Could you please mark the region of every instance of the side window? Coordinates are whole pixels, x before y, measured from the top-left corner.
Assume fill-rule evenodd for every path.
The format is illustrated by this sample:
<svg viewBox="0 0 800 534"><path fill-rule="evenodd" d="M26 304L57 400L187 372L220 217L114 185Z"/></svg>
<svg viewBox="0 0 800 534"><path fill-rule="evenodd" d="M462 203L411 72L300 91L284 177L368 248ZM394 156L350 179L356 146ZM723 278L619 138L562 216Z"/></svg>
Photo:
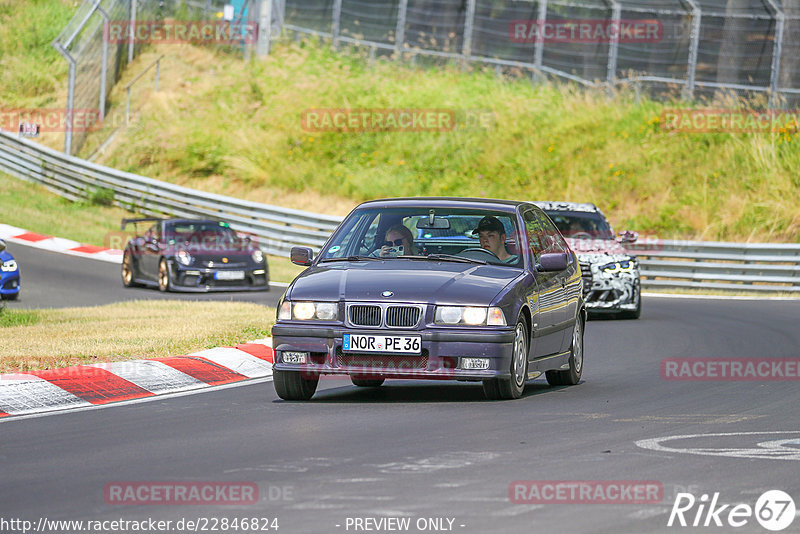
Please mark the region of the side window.
<svg viewBox="0 0 800 534"><path fill-rule="evenodd" d="M523 214L523 218L530 248L535 260L538 261L540 254L544 251L543 242L544 232L538 219L533 211L529 210Z"/></svg>
<svg viewBox="0 0 800 534"><path fill-rule="evenodd" d="M556 253L567 252L568 247L560 233L552 221L544 214L539 214L546 241L545 242L545 252L550 253Z"/></svg>

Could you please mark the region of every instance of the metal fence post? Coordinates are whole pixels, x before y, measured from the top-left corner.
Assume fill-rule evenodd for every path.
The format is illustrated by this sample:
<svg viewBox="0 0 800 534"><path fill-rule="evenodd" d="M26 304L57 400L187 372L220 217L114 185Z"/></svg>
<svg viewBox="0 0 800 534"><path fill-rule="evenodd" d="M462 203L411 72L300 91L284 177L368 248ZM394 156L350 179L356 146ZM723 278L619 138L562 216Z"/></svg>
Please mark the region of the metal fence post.
<svg viewBox="0 0 800 534"><path fill-rule="evenodd" d="M768 103L769 108L775 108L780 99L779 86L780 69L783 39L785 24L785 15L781 7L773 0L766 0L773 10L776 22L772 59L771 63L770 84Z"/></svg>
<svg viewBox="0 0 800 534"><path fill-rule="evenodd" d="M104 20L104 27L102 49L102 59L100 80L99 101L99 115L101 123L104 120L105 116L106 92L107 86L108 42L107 33L104 29L108 27L110 20L109 15L98 4L97 12L101 15Z"/></svg>
<svg viewBox="0 0 800 534"><path fill-rule="evenodd" d="M610 97L614 86L616 78L618 51L619 37L621 14L621 5L615 0L610 0L612 11L612 25L615 29L612 35L609 45L607 72L607 91Z"/></svg>
<svg viewBox="0 0 800 534"><path fill-rule="evenodd" d="M398 57L399 58L404 46L405 36L405 29L407 13L408 0L400 0L398 8L398 12L395 36L395 52Z"/></svg>
<svg viewBox="0 0 800 534"><path fill-rule="evenodd" d="M472 53L472 39L477 0L468 0L467 5L467 10L465 18L464 34L463 38L462 55L462 69L466 69Z"/></svg>
<svg viewBox="0 0 800 534"><path fill-rule="evenodd" d="M332 35L332 43L334 48L337 49L339 45L340 24L341 18L342 0L334 0L333 10L332 17L332 27L331 31Z"/></svg>
<svg viewBox="0 0 800 534"><path fill-rule="evenodd" d="M272 0L261 0L260 3L259 26L259 32L256 50L257 55L262 57L268 55L270 51L272 27Z"/></svg>
<svg viewBox="0 0 800 534"><path fill-rule="evenodd" d="M698 52L699 48L700 30L702 15L701 7L693 0L686 0L692 10L692 21L691 25L687 72L687 78L683 93L683 98L687 100L693 99L695 88L695 81Z"/></svg>
<svg viewBox="0 0 800 534"><path fill-rule="evenodd" d="M541 69L543 60L544 39L542 33L543 28L546 21L548 0L539 0L538 7L538 13L536 23L538 27L537 36L537 40L535 44L534 57L534 80L538 82L544 79Z"/></svg>
<svg viewBox="0 0 800 534"><path fill-rule="evenodd" d="M128 50L128 63L132 62L134 55L135 42L137 9L138 7L137 0L131 0L130 17L130 30L129 34L130 38Z"/></svg>
<svg viewBox="0 0 800 534"><path fill-rule="evenodd" d="M64 151L67 155L71 155L72 145L73 123L73 116L75 89L76 67L76 62L69 52L58 43L54 41L53 45L56 49L67 61L69 65L68 78L68 86L67 107L65 115L65 140Z"/></svg>

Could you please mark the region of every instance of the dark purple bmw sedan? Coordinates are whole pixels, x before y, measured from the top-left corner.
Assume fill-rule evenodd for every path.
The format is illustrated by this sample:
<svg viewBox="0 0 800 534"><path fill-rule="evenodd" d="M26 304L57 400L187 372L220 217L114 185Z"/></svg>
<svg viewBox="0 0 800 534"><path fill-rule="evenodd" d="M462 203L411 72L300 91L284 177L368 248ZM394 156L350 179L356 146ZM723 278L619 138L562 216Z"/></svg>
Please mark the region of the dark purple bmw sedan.
<svg viewBox="0 0 800 534"><path fill-rule="evenodd" d="M448 198L399 198L365 202L354 209L333 233L316 258L308 247L292 248L292 262L309 267L290 284L279 304L277 321L273 329L275 391L284 400L308 400L314 395L321 374L348 375L355 386L378 387L387 379L439 379L482 382L486 396L491 399L521 398L526 382L544 373L550 385L577 385L583 370L585 313L580 269L576 256L543 210L530 203L500 200Z"/></svg>

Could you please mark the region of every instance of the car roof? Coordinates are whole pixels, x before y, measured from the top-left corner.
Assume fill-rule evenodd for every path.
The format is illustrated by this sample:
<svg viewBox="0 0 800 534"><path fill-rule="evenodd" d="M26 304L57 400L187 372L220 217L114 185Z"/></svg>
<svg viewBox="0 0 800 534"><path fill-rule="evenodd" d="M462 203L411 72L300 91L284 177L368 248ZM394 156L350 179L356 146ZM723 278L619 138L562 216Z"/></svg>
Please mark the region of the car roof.
<svg viewBox="0 0 800 534"><path fill-rule="evenodd" d="M581 203L561 201L535 201L531 202L546 211L568 211L579 212L602 213L597 206L592 203Z"/></svg>
<svg viewBox="0 0 800 534"><path fill-rule="evenodd" d="M523 201L459 197L402 197L398 198L392 198L378 199L364 202L355 208L403 207L417 207L423 204L427 206L436 208L451 207L479 208L503 211L512 211L519 206L531 204Z"/></svg>

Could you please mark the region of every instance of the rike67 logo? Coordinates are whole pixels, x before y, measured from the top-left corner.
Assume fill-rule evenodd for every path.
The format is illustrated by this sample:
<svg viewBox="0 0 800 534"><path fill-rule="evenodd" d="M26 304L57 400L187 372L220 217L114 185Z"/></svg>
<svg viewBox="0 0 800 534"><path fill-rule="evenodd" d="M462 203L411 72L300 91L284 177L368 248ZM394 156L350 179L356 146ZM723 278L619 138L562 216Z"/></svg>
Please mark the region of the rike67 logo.
<svg viewBox="0 0 800 534"><path fill-rule="evenodd" d="M769 490L762 494L757 500L754 507L744 503L734 504L720 504L719 499L720 493L716 492L710 497L705 493L698 499L691 493L677 493L668 521L667 526L695 527L724 526L737 528L747 525L753 517L764 528L771 531L781 531L789 527L795 518L796 508L792 497L780 490Z"/></svg>

